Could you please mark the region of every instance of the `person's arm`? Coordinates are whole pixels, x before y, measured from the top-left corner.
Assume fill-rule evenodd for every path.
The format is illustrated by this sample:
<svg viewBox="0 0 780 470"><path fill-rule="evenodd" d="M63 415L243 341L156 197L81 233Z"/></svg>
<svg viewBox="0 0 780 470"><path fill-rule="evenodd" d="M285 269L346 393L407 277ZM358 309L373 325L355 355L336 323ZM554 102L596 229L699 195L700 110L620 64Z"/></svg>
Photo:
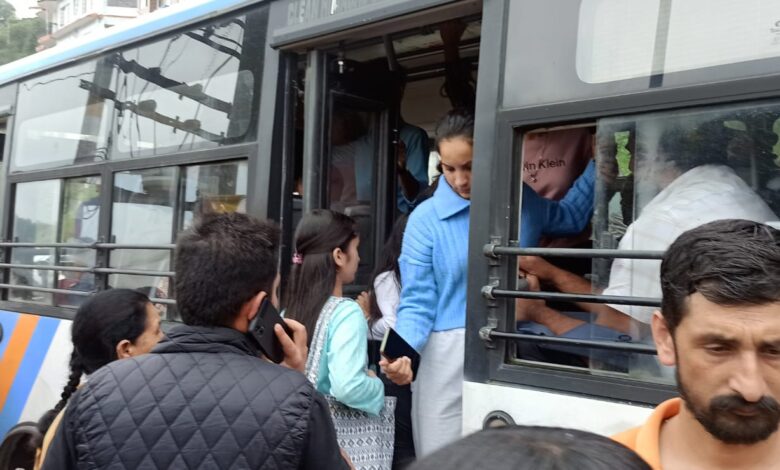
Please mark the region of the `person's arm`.
<svg viewBox="0 0 780 470"><path fill-rule="evenodd" d="M552 284L557 291L573 294L593 294L593 286L588 280L575 274L555 266L539 257L531 256L524 256L519 258L519 270L523 272L537 276L542 280ZM605 304L600 304L580 302L575 303L583 310L597 315L596 324L625 332L630 331L630 317L623 313Z"/></svg>
<svg viewBox="0 0 780 470"><path fill-rule="evenodd" d="M427 133L422 129L407 124L403 126L400 132L400 137L403 144L404 158L402 162L399 158L397 171L400 185L402 190L399 195L398 206L402 212L408 212L416 205L418 196L428 187L428 161L430 154L429 142Z"/></svg>
<svg viewBox="0 0 780 470"><path fill-rule="evenodd" d="M75 448L73 441L73 406L76 402L79 392L78 390L70 399L70 406L65 407L65 412L57 427L53 438L43 458L43 463L40 470L75 470L77 467L77 462Z"/></svg>
<svg viewBox="0 0 780 470"><path fill-rule="evenodd" d="M592 215L594 204L595 180L595 164L592 160L561 201L545 200L546 212L542 229L543 234L549 236L562 236L578 234L584 230L590 221Z"/></svg>
<svg viewBox="0 0 780 470"><path fill-rule="evenodd" d="M418 352L422 351L433 329L438 303L438 290L434 276L432 237L424 225L425 219L419 208L411 215L404 234L402 245L402 252L399 262L402 282L401 298L398 310L395 330Z"/></svg>
<svg viewBox="0 0 780 470"><path fill-rule="evenodd" d="M331 387L330 394L340 402L349 407L365 411L377 416L384 406L384 386L380 378L368 375L368 359L366 351L368 328L360 307L354 301L347 301L340 304L334 313L328 326L328 354L327 372Z"/></svg>
<svg viewBox="0 0 780 470"><path fill-rule="evenodd" d="M309 409L307 432L301 461L300 470L314 470L325 469L346 470L352 468L342 456L328 405L323 397L318 392L313 391L314 396Z"/></svg>
<svg viewBox="0 0 780 470"><path fill-rule="evenodd" d="M374 323L371 329L371 334L374 339L381 339L384 335L388 328L393 328L396 322L397 316L397 311L400 299L399 289L395 280L395 276L392 271L388 271L377 276L374 285L374 295L382 317Z"/></svg>

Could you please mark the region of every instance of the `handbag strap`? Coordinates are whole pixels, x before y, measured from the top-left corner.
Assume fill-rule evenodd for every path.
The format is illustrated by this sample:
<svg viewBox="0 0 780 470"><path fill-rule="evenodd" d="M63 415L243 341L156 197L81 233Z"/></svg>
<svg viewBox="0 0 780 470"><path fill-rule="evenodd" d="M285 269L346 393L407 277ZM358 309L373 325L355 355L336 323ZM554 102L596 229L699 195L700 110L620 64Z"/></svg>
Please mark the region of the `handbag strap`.
<svg viewBox="0 0 780 470"><path fill-rule="evenodd" d="M322 353L327 337L328 326L331 318L336 309L340 304L348 299L340 297L335 297L331 296L326 302L322 309L316 324L310 347L305 369L307 379L316 387L318 379L320 367L320 361Z"/></svg>

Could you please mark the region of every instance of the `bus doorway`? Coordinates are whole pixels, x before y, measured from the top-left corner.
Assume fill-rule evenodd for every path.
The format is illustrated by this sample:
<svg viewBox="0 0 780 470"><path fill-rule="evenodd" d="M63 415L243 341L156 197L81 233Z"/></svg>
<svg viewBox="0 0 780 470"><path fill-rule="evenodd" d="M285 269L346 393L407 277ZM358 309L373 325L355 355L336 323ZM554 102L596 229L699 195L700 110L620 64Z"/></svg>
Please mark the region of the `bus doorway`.
<svg viewBox="0 0 780 470"><path fill-rule="evenodd" d="M382 247L396 220L411 211L432 193L428 188L435 177L438 158L433 145L435 123L440 117L454 107L473 108L481 26L479 14L447 20L443 23L392 32L379 36L350 38L308 53L305 72L300 75L305 89L303 93L302 171L304 212L319 207L340 211L354 218L359 226L361 240L360 249L361 261L355 284L345 290L354 295L367 288L371 274L378 263Z"/></svg>

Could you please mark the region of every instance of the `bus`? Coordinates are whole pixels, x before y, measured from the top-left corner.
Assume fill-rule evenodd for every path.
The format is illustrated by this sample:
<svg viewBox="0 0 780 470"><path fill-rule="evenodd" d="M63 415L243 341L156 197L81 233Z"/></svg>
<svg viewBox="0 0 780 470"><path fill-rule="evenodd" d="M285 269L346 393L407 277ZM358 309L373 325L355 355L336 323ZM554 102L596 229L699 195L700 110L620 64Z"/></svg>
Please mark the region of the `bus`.
<svg viewBox="0 0 780 470"><path fill-rule="evenodd" d="M0 436L18 421L36 420L56 402L67 377L70 320L86 295L111 287L142 289L165 310L166 321L176 322L172 249L177 234L204 212L240 211L279 222L282 232L281 273L287 274L294 228L302 213L319 207L340 210L355 218L361 234L361 263L352 294L364 290L384 241L400 213L396 152L399 128L406 122L432 134L436 119L457 104L454 87L474 91L476 119L469 250L463 433L506 423L567 426L608 434L639 424L656 404L675 394L674 374L656 362L644 315L660 303L641 289L655 284L633 275L656 266L665 246L644 241L638 223L681 176L671 157L684 153L688 169L718 167L774 214L780 213L780 9L768 2L711 0L480 0L192 0L67 46L50 49L0 68L0 126L3 136L1 228L3 253L0 309ZM595 201L590 227L578 237L547 239L538 247L519 246L522 185L544 180L562 184L543 173L585 166L596 160ZM537 292L517 272L528 259L543 259L588 281L589 292L563 292L546 284ZM545 302L589 332L574 338L519 326L519 311L526 302ZM585 304L632 308L627 330L605 338ZM609 294L616 266L625 266L627 293ZM655 226L665 236L681 226ZM716 207L707 217L732 216Z"/></svg>

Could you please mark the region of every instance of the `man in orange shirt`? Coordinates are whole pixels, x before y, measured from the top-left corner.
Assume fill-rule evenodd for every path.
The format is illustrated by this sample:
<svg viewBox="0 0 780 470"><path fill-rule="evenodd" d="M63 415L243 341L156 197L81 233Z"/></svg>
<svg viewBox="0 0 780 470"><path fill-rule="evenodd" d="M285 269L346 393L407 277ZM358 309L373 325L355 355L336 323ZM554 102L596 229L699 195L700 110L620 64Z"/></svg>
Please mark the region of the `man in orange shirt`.
<svg viewBox="0 0 780 470"><path fill-rule="evenodd" d="M652 319L653 336L657 347L659 360L665 365L676 366L676 377L681 397L660 404L644 425L617 435L613 438L636 451L655 469L780 469L780 435L777 431L780 420L780 264L780 231L760 223L743 220L720 220L703 225L682 234L668 249L661 266L662 302L661 312L656 311Z"/></svg>

